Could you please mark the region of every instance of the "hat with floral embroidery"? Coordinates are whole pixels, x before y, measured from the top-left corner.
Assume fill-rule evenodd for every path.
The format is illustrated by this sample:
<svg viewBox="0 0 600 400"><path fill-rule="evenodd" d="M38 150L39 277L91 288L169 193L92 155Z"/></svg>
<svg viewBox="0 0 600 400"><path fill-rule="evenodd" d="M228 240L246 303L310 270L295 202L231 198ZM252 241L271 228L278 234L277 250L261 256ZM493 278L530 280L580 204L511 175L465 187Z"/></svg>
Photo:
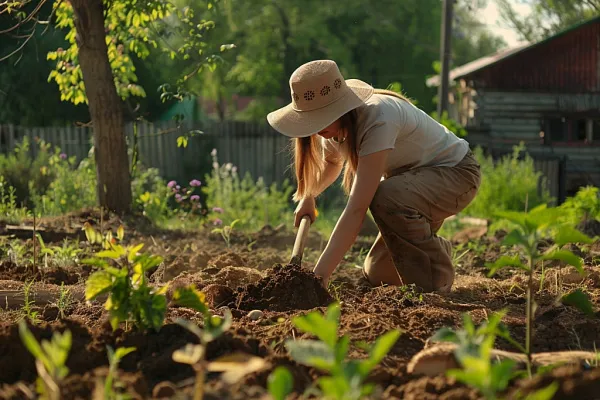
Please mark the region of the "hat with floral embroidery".
<svg viewBox="0 0 600 400"><path fill-rule="evenodd" d="M306 63L294 71L289 81L292 101L289 105L269 113L267 119L270 125L279 132L290 137L305 137L317 133L328 126L346 113L362 105L374 93L374 87L358 79L344 79L336 63L330 60L317 60Z"/></svg>

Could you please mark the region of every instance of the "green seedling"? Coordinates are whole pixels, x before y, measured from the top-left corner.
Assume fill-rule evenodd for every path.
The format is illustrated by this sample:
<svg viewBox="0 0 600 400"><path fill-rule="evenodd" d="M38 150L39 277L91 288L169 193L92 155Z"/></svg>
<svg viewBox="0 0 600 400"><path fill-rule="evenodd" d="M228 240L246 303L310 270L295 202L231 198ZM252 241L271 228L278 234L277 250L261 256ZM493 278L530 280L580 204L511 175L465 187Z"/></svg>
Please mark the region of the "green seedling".
<svg viewBox="0 0 600 400"><path fill-rule="evenodd" d="M231 234L233 231L234 226L239 222L239 219L235 219L237 220L232 221L230 225L223 226L222 228L216 228L212 230L212 233L220 233L225 242L228 249L231 245Z"/></svg>
<svg viewBox="0 0 600 400"><path fill-rule="evenodd" d="M25 282L23 286L23 305L20 311L20 316L19 320L28 319L33 325L39 323L39 313L33 310L33 306L35 305L35 301L31 300L31 287L34 283L34 279L29 282Z"/></svg>
<svg viewBox="0 0 600 400"><path fill-rule="evenodd" d="M496 215L508 221L515 227L504 239L503 244L509 246L515 246L523 252L527 263L522 262L519 253L515 256L502 256L494 264L487 264L490 269L489 276L493 276L500 269L506 267L514 267L525 271L528 275L528 284L526 290L527 302L525 351L528 361L528 371L531 377L531 363L532 329L534 306L533 293L535 289L533 279L536 266L540 261L553 260L559 260L575 267L580 273L584 274L581 258L569 251L561 248L565 245L571 243L590 243L592 239L569 225L562 223L560 219L562 210L555 208L548 208L544 205L535 208L528 213L524 212L501 212ZM539 249L540 241L547 236L556 244L547 251L542 253Z"/></svg>
<svg viewBox="0 0 600 400"><path fill-rule="evenodd" d="M341 309L336 302L329 306L325 315L317 311L293 319L293 323L298 329L316 336L319 340L286 340L286 346L292 358L298 362L328 372L329 376L319 378L318 383L324 398L350 400L359 398L371 394L374 389L374 385L364 383L370 372L385 356L396 342L401 333L399 330L393 330L378 338L374 344L365 348L369 355L367 359L357 360L346 360L350 344L350 340L347 334L338 339L338 328Z"/></svg>
<svg viewBox="0 0 600 400"><path fill-rule="evenodd" d="M76 261L77 256L82 250L74 246L70 246L66 240L65 241L62 246L46 246L44 241L40 234L36 233L37 238L40 246L40 253L44 258L44 265L47 269L49 265L48 261L49 257L55 259L64 263Z"/></svg>
<svg viewBox="0 0 600 400"><path fill-rule="evenodd" d="M105 308L110 314L110 322L113 329L117 328L121 322L126 322L132 320L137 328L142 330L151 329L158 331L163 324L167 306L167 299L165 295L168 287L156 288L150 286L146 275L147 271L159 265L164 260L159 256L139 252L144 244L124 247L113 240L105 241L109 248L96 253L94 257L81 262L101 268L93 273L86 282L85 296L86 300L93 300L104 294L109 294L105 303ZM204 300L204 294L192 287L186 288L177 288L172 299L177 303L181 301L186 302L178 304L201 311L205 309Z"/></svg>
<svg viewBox="0 0 600 400"><path fill-rule="evenodd" d="M117 381L116 383L118 365L123 358L128 354L136 350L136 347L124 347L113 350L111 346L107 346L107 352L109 363L109 370L103 385L98 385L94 394L94 399L111 400L123 400L130 399L130 397L117 392L117 388L121 386Z"/></svg>
<svg viewBox="0 0 600 400"><path fill-rule="evenodd" d="M63 282L61 282L61 286L58 299L51 304L58 308L58 317L64 320L65 316L65 312L73 303L73 297L70 289L65 287Z"/></svg>
<svg viewBox="0 0 600 400"><path fill-rule="evenodd" d="M460 369L451 369L446 372L447 376L455 378L456 380L476 389L488 400L495 400L501 398L501 394L507 389L510 382L514 377L519 376L520 372L516 368L516 362L509 359L494 362L492 355L493 346L497 337L501 337L507 340L516 347L523 351L522 347L511 338L507 328L500 321L507 311L503 310L491 315L489 319L476 328L469 314L463 314L463 328L459 330L453 330L449 328L443 328L437 331L431 339L436 342L449 342L457 344L454 354L461 367ZM559 387L555 383L535 393L537 399L551 399Z"/></svg>
<svg viewBox="0 0 600 400"><path fill-rule="evenodd" d="M216 339L231 327L232 316L229 310L224 311L224 317L212 315L206 307L204 314L204 325L202 329L192 322L180 318L175 322L187 329L198 338L199 344L190 343L174 352L172 358L176 362L190 365L196 371L196 376L193 400L202 400L204 396L204 385L206 372L221 372L225 383L231 385L237 382L245 375L256 371L264 367L265 362L262 358L239 352L223 356L211 361L205 359L207 345Z"/></svg>
<svg viewBox="0 0 600 400"><path fill-rule="evenodd" d="M20 321L19 326L19 332L22 342L28 350L35 358L35 363L38 374L38 378L36 382L37 390L41 399L50 400L61 400L60 383L69 373L66 363L72 342L71 332L67 329L64 333L54 332L51 341L42 340L40 345L28 328L24 321Z"/></svg>

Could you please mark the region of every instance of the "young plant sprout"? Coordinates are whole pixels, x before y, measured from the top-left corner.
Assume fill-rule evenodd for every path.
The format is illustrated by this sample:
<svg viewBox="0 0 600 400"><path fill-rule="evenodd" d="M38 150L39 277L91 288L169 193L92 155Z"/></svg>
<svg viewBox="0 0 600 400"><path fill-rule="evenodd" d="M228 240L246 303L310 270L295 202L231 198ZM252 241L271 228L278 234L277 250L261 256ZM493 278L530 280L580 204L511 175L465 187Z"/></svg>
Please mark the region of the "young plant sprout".
<svg viewBox="0 0 600 400"><path fill-rule="evenodd" d="M559 260L575 267L579 273L584 274L581 258L569 251L561 248L566 244L573 243L589 243L593 240L571 226L561 222L562 209L554 208L547 208L546 205L541 205L528 212L503 212L497 213L498 217L506 219L516 226L504 239L503 244L509 246L515 246L523 252L527 262L523 263L519 255L513 256L502 256L494 263L487 265L490 269L489 276L493 276L500 269L506 267L514 267L525 271L528 275L526 315L526 326L525 351L528 361L528 372L531 377L532 327L535 303L533 298L534 286L534 272L539 261L552 260ZM545 252L539 250L540 241L544 238L552 239L555 245ZM589 300L579 297L583 303L579 303L578 308L590 308Z"/></svg>
<svg viewBox="0 0 600 400"><path fill-rule="evenodd" d="M35 358L36 369L38 373L37 385L37 390L43 400L61 400L60 383L68 374L69 370L66 363L72 342L71 332L67 329L64 333L54 332L51 341L43 340L40 344L29 330L24 320L19 321L19 332L22 342L28 350Z"/></svg>

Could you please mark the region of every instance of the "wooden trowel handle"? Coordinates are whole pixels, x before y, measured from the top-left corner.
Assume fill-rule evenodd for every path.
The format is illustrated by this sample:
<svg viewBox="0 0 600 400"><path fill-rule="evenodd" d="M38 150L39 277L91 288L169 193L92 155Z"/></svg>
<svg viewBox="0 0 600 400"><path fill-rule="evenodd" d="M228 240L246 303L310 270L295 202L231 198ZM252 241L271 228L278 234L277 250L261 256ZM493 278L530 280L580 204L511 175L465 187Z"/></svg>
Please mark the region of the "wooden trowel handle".
<svg viewBox="0 0 600 400"><path fill-rule="evenodd" d="M302 217L300 222L298 231L294 245L292 253L292 263L300 263L304 250L307 241L311 220L310 215L306 215Z"/></svg>

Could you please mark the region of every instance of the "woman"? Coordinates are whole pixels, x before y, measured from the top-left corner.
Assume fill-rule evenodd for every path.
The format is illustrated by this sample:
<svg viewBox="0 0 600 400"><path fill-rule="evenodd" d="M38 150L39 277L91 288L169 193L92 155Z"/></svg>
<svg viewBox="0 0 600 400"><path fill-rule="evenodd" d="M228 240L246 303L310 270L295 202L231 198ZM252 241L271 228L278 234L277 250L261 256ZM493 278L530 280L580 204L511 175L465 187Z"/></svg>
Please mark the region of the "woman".
<svg viewBox="0 0 600 400"><path fill-rule="evenodd" d="M402 96L390 91L378 90L357 79L344 80L335 61L319 60L302 65L290 76L292 103L269 114L267 120L278 132L295 139L295 170L298 184L294 199L298 204L295 213L295 225L305 214L315 221L315 198L337 179L345 165L343 185L349 199L325 249L313 270L322 279L325 287L335 269L356 238L369 208L379 229L379 233L366 259L363 269L364 275L372 285L386 284L391 285L414 284L423 291L449 292L454 280L450 243L436 234L446 218L459 212L472 201L480 185L480 169L466 141L457 137Z"/></svg>

